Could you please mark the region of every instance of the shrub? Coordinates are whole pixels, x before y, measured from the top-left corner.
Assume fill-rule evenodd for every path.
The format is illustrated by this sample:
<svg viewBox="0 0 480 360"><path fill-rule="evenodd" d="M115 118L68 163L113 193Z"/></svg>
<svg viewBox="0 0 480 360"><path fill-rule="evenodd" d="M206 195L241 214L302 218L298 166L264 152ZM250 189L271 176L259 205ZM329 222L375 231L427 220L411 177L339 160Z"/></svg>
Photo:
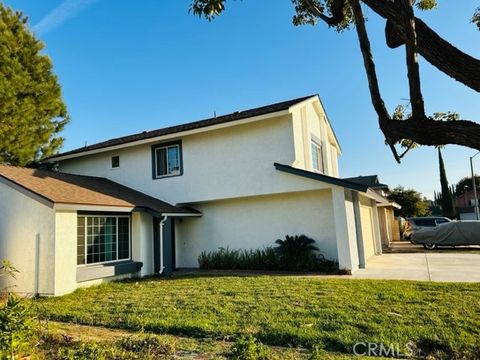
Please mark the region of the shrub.
<svg viewBox="0 0 480 360"><path fill-rule="evenodd" d="M315 253L320 249L314 245L316 241L304 235L297 236L299 235L291 236L287 235L284 240L279 239L274 242L278 245L275 249L279 257L279 259L282 269L287 270L298 271L306 269L311 269L313 270L318 259Z"/></svg>
<svg viewBox="0 0 480 360"><path fill-rule="evenodd" d="M230 357L231 359L246 360L266 360L271 359L271 354L268 348L254 338L254 337L248 336L250 337L242 337L236 340L234 344L232 345Z"/></svg>
<svg viewBox="0 0 480 360"><path fill-rule="evenodd" d="M0 305L0 355L8 354L10 359L14 359L16 351L22 344L26 342L28 336L31 332L31 325L32 317L29 310L24 301L15 295L9 292L8 287L2 290L2 299ZM15 274L18 272L8 261L3 260L0 266L0 277L11 277L15 278Z"/></svg>
<svg viewBox="0 0 480 360"><path fill-rule="evenodd" d="M286 236L285 240L276 240L278 246L274 248L270 246L261 249L239 250L232 250L228 248L220 248L216 251L206 252L202 252L198 259L200 269L233 270L244 270L297 271L306 271L338 274L340 272L337 262L327 259L319 252L317 247L314 245L315 241L304 235L298 236Z"/></svg>
<svg viewBox="0 0 480 360"><path fill-rule="evenodd" d="M198 258L199 266L202 269L233 270L278 270L278 263L275 251L272 247L267 247L262 249L238 250L231 250L228 248L221 248L216 251L208 252L202 252Z"/></svg>

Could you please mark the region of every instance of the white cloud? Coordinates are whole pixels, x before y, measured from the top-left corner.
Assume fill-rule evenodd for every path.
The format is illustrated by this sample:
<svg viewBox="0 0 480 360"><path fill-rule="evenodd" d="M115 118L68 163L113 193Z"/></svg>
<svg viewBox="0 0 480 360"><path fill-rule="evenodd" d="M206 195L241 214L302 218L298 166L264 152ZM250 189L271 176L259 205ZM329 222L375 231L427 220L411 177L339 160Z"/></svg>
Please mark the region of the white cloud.
<svg viewBox="0 0 480 360"><path fill-rule="evenodd" d="M75 16L84 9L92 4L98 0L65 0L36 24L32 27L32 31L39 35L43 35L48 33L52 31L69 19Z"/></svg>

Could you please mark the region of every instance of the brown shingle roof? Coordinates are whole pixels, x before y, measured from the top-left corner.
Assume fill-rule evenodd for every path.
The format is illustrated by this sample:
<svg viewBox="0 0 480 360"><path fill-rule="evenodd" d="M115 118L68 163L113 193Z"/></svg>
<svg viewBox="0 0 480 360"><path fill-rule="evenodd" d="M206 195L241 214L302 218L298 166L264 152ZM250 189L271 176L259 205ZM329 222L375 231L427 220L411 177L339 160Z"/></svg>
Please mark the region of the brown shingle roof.
<svg viewBox="0 0 480 360"><path fill-rule="evenodd" d="M36 194L54 203L84 205L135 208L147 208L159 213L176 213L180 214L185 213L199 213L195 210L177 207L120 184L104 178L69 174L49 171L0 165L0 176L31 192Z"/></svg>
<svg viewBox="0 0 480 360"><path fill-rule="evenodd" d="M256 108L215 117L202 120L155 130L151 131L147 131L127 136L112 139L87 146L69 151L50 157L48 160L57 158L63 156L75 154L84 152L133 142L180 132L211 126L267 114L289 109L292 106L296 104L318 95L312 95L303 97Z"/></svg>

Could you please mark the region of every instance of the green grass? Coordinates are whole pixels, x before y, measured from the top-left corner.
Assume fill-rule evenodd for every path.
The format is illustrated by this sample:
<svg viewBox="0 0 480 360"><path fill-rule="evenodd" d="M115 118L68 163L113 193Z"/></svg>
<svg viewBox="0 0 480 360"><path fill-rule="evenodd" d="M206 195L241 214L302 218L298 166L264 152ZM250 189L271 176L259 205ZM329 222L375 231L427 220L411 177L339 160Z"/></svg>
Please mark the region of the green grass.
<svg viewBox="0 0 480 360"><path fill-rule="evenodd" d="M218 340L232 340L240 335L251 334L264 343L273 346L311 347L318 346L329 351L351 354L353 345L358 342L394 343L404 347L410 340L424 351L438 350L446 354L468 356L480 352L480 284L429 283L425 282L355 280L273 276L247 277L224 276L220 277L189 277L166 280L154 279L111 283L91 288L78 290L72 294L58 298L40 299L37 304L41 310L41 317L59 321L197 338L212 338Z"/></svg>

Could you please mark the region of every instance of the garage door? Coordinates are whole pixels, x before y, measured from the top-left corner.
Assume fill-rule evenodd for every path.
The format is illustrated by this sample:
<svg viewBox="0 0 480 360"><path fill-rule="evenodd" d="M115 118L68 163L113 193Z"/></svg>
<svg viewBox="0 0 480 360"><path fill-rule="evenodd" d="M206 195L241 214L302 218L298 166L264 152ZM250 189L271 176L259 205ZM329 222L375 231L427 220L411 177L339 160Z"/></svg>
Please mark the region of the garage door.
<svg viewBox="0 0 480 360"><path fill-rule="evenodd" d="M360 205L360 210L362 227L362 231L364 246L365 258L367 259L374 255L375 255L374 233L373 228L373 217L372 208L368 206Z"/></svg>

